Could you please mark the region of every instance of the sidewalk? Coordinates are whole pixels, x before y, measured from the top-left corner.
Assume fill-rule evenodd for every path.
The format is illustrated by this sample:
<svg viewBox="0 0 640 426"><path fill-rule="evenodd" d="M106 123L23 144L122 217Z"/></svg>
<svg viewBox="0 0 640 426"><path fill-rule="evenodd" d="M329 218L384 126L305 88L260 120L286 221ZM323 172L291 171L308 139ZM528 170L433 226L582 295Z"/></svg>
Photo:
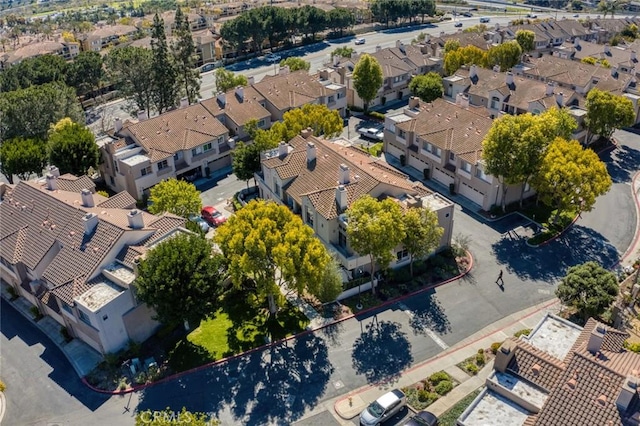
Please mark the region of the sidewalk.
<svg viewBox="0 0 640 426"><path fill-rule="evenodd" d="M34 306L22 296L11 302L11 295L7 292L8 285L3 281L1 291L1 296L28 320L39 328L64 354L80 378L84 377L90 373L103 359L102 355L85 343L78 339L74 339L67 343L62 336L61 331L62 326L51 317L45 316L36 323L30 310Z"/></svg>
<svg viewBox="0 0 640 426"><path fill-rule="evenodd" d="M456 365L477 353L478 349L485 349L495 342L500 342L513 335L517 331L527 328L532 328L548 313L558 313L560 306L559 301L554 299L508 316L490 325L433 358L425 361L403 372L399 380L391 385L368 385L340 397L334 402L334 410L341 419L349 420L355 417L370 403L383 394L384 390L409 386L426 378L438 371L444 370L461 383L447 395L439 399L426 409L439 417L463 398L483 385L493 369L493 362L488 363L476 376L469 376Z"/></svg>
<svg viewBox="0 0 640 426"><path fill-rule="evenodd" d="M628 248L621 258L620 264L625 267L631 267L635 260L640 258L640 171L633 176L631 184L635 208L636 210L636 221L635 236Z"/></svg>

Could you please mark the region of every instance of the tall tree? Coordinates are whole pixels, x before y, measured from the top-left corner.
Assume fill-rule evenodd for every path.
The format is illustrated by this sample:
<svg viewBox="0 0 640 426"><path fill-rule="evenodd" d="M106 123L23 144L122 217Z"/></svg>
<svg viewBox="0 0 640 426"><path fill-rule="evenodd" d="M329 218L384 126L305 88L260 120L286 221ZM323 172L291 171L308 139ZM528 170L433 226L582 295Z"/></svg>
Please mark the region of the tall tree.
<svg viewBox="0 0 640 426"><path fill-rule="evenodd" d="M368 110L368 105L376 96L383 83L383 75L381 66L373 56L365 53L361 56L356 65L352 75L354 87L358 95L363 100L365 112Z"/></svg>
<svg viewBox="0 0 640 426"><path fill-rule="evenodd" d="M316 287L309 289L309 292L317 297L320 302L325 303L335 301L338 296L343 290L343 283L340 265L333 256L326 264L320 280L313 283Z"/></svg>
<svg viewBox="0 0 640 426"><path fill-rule="evenodd" d="M302 129L311 128L315 136L323 136L330 138L339 135L343 129L343 121L337 110L330 110L325 104L305 104L302 108L298 108L287 111L283 116L283 122L287 129L287 133L283 140L288 140L296 136Z"/></svg>
<svg viewBox="0 0 640 426"><path fill-rule="evenodd" d="M177 71L182 89L190 104L195 103L198 99L200 88L200 73L196 69L197 57L196 48L192 36L188 18L184 16L182 10L179 5L176 10L175 19L175 29L174 34L177 39L173 47L173 49L176 60Z"/></svg>
<svg viewBox="0 0 640 426"><path fill-rule="evenodd" d="M233 172L239 180L243 180L247 182L247 189L249 186L249 179L254 178L254 174L260 171L261 166L260 157L260 152L257 144L246 144L243 142L238 142L233 154Z"/></svg>
<svg viewBox="0 0 640 426"><path fill-rule="evenodd" d="M188 325L197 327L203 319L208 318L216 311L224 277L222 256L214 253L210 241L193 234L181 234L162 242L149 251L138 267L138 276L135 281L138 298L153 307L160 321L169 325L178 325L186 320Z"/></svg>
<svg viewBox="0 0 640 426"><path fill-rule="evenodd" d="M214 77L217 92L225 92L229 90L238 86L248 86L248 81L246 76L239 74L237 75L232 72L227 70L223 68L218 68L215 73Z"/></svg>
<svg viewBox="0 0 640 426"><path fill-rule="evenodd" d="M0 73L0 92L7 92L21 89L25 89L35 85L40 85L53 82L64 82L68 71L69 65L61 56L52 54L47 54L31 58L26 59L18 64L12 66Z"/></svg>
<svg viewBox="0 0 640 426"><path fill-rule="evenodd" d="M150 116L151 109L154 90L154 83L151 77L153 66L153 56L150 50L142 47L129 46L122 48L112 49L106 57L106 68L112 82L116 83L119 91L129 102L133 102L137 110L142 111L146 111L148 116Z"/></svg>
<svg viewBox="0 0 640 426"><path fill-rule="evenodd" d="M47 153L47 147L44 141L36 139L31 139L15 138L4 141L0 146L0 171L7 179L13 185L13 176L16 175L22 180L27 180L32 174L36 174L40 176L47 163L48 158Z"/></svg>
<svg viewBox="0 0 640 426"><path fill-rule="evenodd" d="M413 266L415 258L422 258L433 252L438 247L444 231L439 225L437 214L428 208L410 208L405 213L403 217L403 221L406 231L405 236L402 241L404 248L409 252L410 258L410 272L413 277Z"/></svg>
<svg viewBox="0 0 640 426"><path fill-rule="evenodd" d="M431 102L436 99L441 98L444 92L442 78L438 73L430 72L424 75L419 75L414 77L409 84L409 88L415 96L418 96L423 102Z"/></svg>
<svg viewBox="0 0 640 426"><path fill-rule="evenodd" d="M516 41L520 46L523 52L529 52L533 50L535 46L534 39L535 41L535 32L528 30L517 30L516 33Z"/></svg>
<svg viewBox="0 0 640 426"><path fill-rule="evenodd" d="M288 57L280 62L280 67L288 66L291 72L295 71L302 70L308 71L310 68L310 63L301 58L297 57Z"/></svg>
<svg viewBox="0 0 640 426"><path fill-rule="evenodd" d="M303 224L302 220L285 206L263 201L252 201L234 215L223 225L217 229L215 239L229 265L229 270L234 284L238 286L247 278L254 281L259 295L268 299L269 311L273 316L277 311L279 298L279 286L286 283L288 287L302 293L305 289L310 291L319 287L318 282L323 279L326 265L330 259L325 247L315 236L311 228Z"/></svg>
<svg viewBox="0 0 640 426"><path fill-rule="evenodd" d="M8 92L0 92L0 140L10 139L16 137L46 139L50 126L65 117L69 117L75 122L83 122L85 118L82 108L73 89L60 82L53 82Z"/></svg>
<svg viewBox="0 0 640 426"><path fill-rule="evenodd" d="M89 51L87 52L81 52L70 65L69 72L67 78L67 84L75 88L79 95L84 95L92 92L99 87L104 77L103 62L102 56L97 52Z"/></svg>
<svg viewBox="0 0 640 426"><path fill-rule="evenodd" d="M339 34L339 37L343 35L344 31L352 27L355 23L355 15L351 10L344 8L337 7L331 10L327 13L327 24L330 29L335 33Z"/></svg>
<svg viewBox="0 0 640 426"><path fill-rule="evenodd" d="M590 317L598 317L613 303L617 296L619 291L617 280L615 274L605 269L596 262L591 261L583 264L574 266L568 269L566 276L564 277L555 292L557 297L566 305L574 307L582 317L585 322Z"/></svg>
<svg viewBox="0 0 640 426"><path fill-rule="evenodd" d="M85 126L74 122L69 118L64 118L54 125L51 129L48 140L49 156L50 163L58 167L61 174L69 173L79 176L86 174L90 167L97 168L100 156L98 147L95 141L95 135Z"/></svg>
<svg viewBox="0 0 640 426"><path fill-rule="evenodd" d="M625 127L633 125L635 120L635 114L632 101L625 97L617 95L597 89L591 89L587 95L587 99L586 104L587 114L585 118L585 123L589 132L588 141L589 143L595 135L599 135L605 138L610 139L615 130Z"/></svg>
<svg viewBox="0 0 640 426"><path fill-rule="evenodd" d="M200 193L192 183L172 178L161 182L151 188L149 200L153 203L149 206L149 211L154 214L158 214L168 212L182 217L187 218L191 215L198 215L202 207L202 202L200 197Z"/></svg>
<svg viewBox="0 0 640 426"><path fill-rule="evenodd" d="M491 47L486 54L486 66L490 68L494 67L496 65L500 66L501 71L505 72L514 66L521 60L522 50L518 41L512 39L511 41L503 43L499 45Z"/></svg>
<svg viewBox="0 0 640 426"><path fill-rule="evenodd" d="M487 60L487 52L484 51L473 45L462 47L455 49L455 43L452 43L451 50L445 53L443 66L444 70L447 75L452 75L463 65L471 65L486 66Z"/></svg>
<svg viewBox="0 0 640 426"><path fill-rule="evenodd" d="M567 141L557 137L549 147L543 159L539 170L532 183L542 201L557 209L553 220L557 219L562 212L572 209L579 211L590 211L593 207L597 197L605 193L610 189L612 182L605 165L592 149L584 149L577 140Z"/></svg>
<svg viewBox="0 0 640 426"><path fill-rule="evenodd" d="M402 211L398 204L390 199L379 201L369 195L365 195L352 203L347 212L347 230L350 246L361 255L368 255L370 259L372 277L378 267L386 269L394 257L392 250L401 243L405 236L406 229L402 217ZM371 290L375 292L374 285Z"/></svg>
<svg viewBox="0 0 640 426"><path fill-rule="evenodd" d="M164 22L156 13L154 17L152 32L151 49L153 57L152 64L152 70L153 90L152 101L155 108L160 114L175 106L179 97L179 85L178 74L173 56L169 54L164 26Z"/></svg>

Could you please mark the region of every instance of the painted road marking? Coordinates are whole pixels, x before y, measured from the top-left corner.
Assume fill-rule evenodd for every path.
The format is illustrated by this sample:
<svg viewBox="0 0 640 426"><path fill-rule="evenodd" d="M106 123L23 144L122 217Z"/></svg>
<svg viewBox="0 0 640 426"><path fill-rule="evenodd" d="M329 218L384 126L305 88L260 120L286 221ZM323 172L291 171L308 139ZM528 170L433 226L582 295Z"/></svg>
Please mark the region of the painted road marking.
<svg viewBox="0 0 640 426"><path fill-rule="evenodd" d="M448 349L449 347L434 331L427 327L424 327L423 329L426 335L430 337L434 342L444 350ZM397 305L405 314L411 318L415 316L413 312L403 303L399 302Z"/></svg>
<svg viewBox="0 0 640 426"><path fill-rule="evenodd" d="M538 289L538 293L542 294L549 295L551 294L551 290L547 289Z"/></svg>

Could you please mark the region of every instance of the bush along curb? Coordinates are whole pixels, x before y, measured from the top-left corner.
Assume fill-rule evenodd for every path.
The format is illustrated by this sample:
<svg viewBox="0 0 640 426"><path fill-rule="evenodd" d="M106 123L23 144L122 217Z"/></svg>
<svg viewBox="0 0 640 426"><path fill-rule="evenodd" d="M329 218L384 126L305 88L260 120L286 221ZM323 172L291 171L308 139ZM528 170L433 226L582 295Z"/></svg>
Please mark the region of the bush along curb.
<svg viewBox="0 0 640 426"><path fill-rule="evenodd" d="M441 282L418 290L414 292L385 302L376 306L322 325L318 327L306 330L301 332L249 350L245 352L228 357L215 361L181 372L165 377L157 381L140 385L128 387L127 389L111 391L97 388L89 383L85 376L80 379L87 387L97 393L113 395L122 395L143 390L149 387L163 383L215 366L219 365L267 348L277 346L283 343L334 325L358 316L366 314L374 310L382 308L443 285L457 280L467 275L471 270L474 264L474 259L470 252L466 251L469 262L465 271L453 277Z"/></svg>
<svg viewBox="0 0 640 426"><path fill-rule="evenodd" d="M548 239L536 245L534 244L529 243L529 239L525 242L527 246L534 248L538 248L546 245L554 241L559 238L567 232L577 221L580 217L580 213L578 213L574 218L569 225L567 225L564 229L552 236Z"/></svg>

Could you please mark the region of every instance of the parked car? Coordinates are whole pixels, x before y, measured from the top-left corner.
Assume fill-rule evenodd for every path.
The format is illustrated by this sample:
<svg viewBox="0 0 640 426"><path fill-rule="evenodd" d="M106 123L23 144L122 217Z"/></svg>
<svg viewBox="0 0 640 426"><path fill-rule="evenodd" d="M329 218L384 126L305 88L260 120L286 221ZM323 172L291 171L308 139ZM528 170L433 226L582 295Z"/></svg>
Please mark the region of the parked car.
<svg viewBox="0 0 640 426"><path fill-rule="evenodd" d="M456 22L454 25L454 27L461 27L463 26L462 22Z"/></svg>
<svg viewBox="0 0 640 426"><path fill-rule="evenodd" d="M189 217L189 221L190 221L197 224L204 233L208 232L210 228L209 224L200 216L194 215L193 215Z"/></svg>
<svg viewBox="0 0 640 426"><path fill-rule="evenodd" d="M355 44L357 45L361 45L365 44L366 41L365 38L358 38L355 40Z"/></svg>
<svg viewBox="0 0 640 426"><path fill-rule="evenodd" d="M377 425L391 418L406 406L406 397L404 393L397 389L395 389L385 394L369 405L360 415L360 425L369 426Z"/></svg>
<svg viewBox="0 0 640 426"><path fill-rule="evenodd" d="M203 65L200 70L202 72L206 72L211 71L215 68L215 64L211 63L209 63L204 65Z"/></svg>
<svg viewBox="0 0 640 426"><path fill-rule="evenodd" d="M382 141L384 138L384 131L382 127L365 127L358 129L358 133L364 138L370 139L378 141Z"/></svg>
<svg viewBox="0 0 640 426"><path fill-rule="evenodd" d="M206 206L202 208L201 213L202 218L210 225L216 227L221 225L227 221L227 218L222 215L215 207L211 206Z"/></svg>
<svg viewBox="0 0 640 426"><path fill-rule="evenodd" d="M272 63L279 62L283 59L282 58L281 55L280 55L272 53L265 56L265 60Z"/></svg>
<svg viewBox="0 0 640 426"><path fill-rule="evenodd" d="M403 426L438 426L439 422L437 417L433 413L426 411L421 411L411 417Z"/></svg>

